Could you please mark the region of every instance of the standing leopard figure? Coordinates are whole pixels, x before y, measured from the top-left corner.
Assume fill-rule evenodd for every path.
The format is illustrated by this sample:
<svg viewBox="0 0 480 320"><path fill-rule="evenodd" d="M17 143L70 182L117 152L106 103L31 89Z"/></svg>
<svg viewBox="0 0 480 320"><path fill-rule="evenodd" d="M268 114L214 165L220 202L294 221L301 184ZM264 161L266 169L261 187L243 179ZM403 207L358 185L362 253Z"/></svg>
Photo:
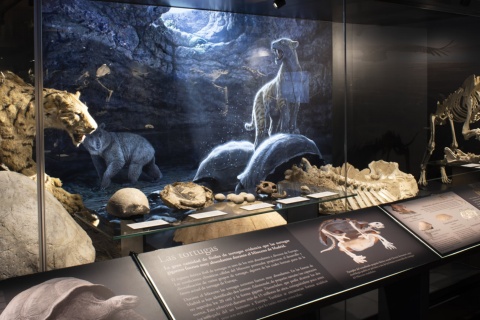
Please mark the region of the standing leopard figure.
<svg viewBox="0 0 480 320"><path fill-rule="evenodd" d="M300 105L304 98L304 85L306 80L299 63L296 50L299 44L298 42L287 38L281 38L271 43L271 50L275 57L275 63L281 65L277 73L276 77L267 83L259 90L255 96L252 112L252 119L250 123L245 123L245 128L247 131L256 130L254 146L256 147L264 140L268 137L276 133L299 133L297 126L297 117Z"/></svg>
<svg viewBox="0 0 480 320"><path fill-rule="evenodd" d="M0 164L3 169L18 172L31 177L36 178L36 165L33 159L33 149L36 131L35 112L35 102L34 87L24 82L20 77L9 71L2 71L0 75ZM59 90L47 88L43 90L44 122L44 128L54 128L66 131L71 138L73 143L77 146L82 142L86 135L94 131L98 127L95 121L90 115L86 106L79 99L79 93L74 94ZM82 209L83 205L80 195L72 195L62 189L60 180L56 178L46 177L46 189L56 197L71 214Z"/></svg>

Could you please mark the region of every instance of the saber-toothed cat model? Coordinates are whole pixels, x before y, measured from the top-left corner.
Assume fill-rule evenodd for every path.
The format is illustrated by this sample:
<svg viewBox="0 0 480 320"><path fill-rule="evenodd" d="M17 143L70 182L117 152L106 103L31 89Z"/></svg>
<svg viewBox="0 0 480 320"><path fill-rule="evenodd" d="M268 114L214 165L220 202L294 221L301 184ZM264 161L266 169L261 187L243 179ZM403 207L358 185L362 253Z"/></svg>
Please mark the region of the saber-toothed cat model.
<svg viewBox="0 0 480 320"><path fill-rule="evenodd" d="M0 71L0 170L14 171L36 179L37 166L33 154L36 132L35 95L34 87L10 71ZM89 113L86 105L79 99L80 93L72 93L51 88L43 88L43 109L44 127L65 131L70 137L74 145L78 146L83 140L85 136L97 128L97 124ZM45 183L46 190L50 191L62 204L68 212L72 214L84 208L81 196L77 194L71 194L62 188L62 182L57 178L46 176Z"/></svg>

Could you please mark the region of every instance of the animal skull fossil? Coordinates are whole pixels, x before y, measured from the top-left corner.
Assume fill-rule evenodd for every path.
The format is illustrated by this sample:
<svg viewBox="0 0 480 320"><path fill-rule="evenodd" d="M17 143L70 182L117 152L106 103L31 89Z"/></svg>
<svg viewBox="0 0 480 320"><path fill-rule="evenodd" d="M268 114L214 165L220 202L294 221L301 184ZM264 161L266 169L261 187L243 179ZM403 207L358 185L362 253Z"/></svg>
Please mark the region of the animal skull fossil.
<svg viewBox="0 0 480 320"><path fill-rule="evenodd" d="M273 194L278 192L278 189L276 184L272 182L266 181L260 181L256 188L256 193L259 194L265 194L269 196L270 196Z"/></svg>
<svg viewBox="0 0 480 320"><path fill-rule="evenodd" d="M278 188L276 184L272 182L266 181L262 181L257 185L256 189L256 193L258 194L262 194L266 195L270 198L277 199L285 198L287 195L286 190L281 193L278 192Z"/></svg>

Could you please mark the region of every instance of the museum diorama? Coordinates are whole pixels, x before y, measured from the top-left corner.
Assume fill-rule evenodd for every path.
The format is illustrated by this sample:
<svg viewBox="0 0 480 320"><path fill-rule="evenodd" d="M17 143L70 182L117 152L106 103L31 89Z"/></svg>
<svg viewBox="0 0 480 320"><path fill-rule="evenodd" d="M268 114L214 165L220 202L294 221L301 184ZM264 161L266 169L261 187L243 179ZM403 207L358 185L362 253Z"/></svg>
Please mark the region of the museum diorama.
<svg viewBox="0 0 480 320"><path fill-rule="evenodd" d="M282 0L176 1L149 0L4 0L0 6L0 319L69 319L80 313L87 319L220 319L293 318L312 316L311 310L379 289L378 315L386 312L392 319L401 319L407 311L394 302L402 285L414 287L409 317L421 319L429 306L424 297L442 298L450 289L429 293L428 282L434 268L475 253L480 242L478 220L480 216L480 61L476 31L479 26L480 5L474 1L401 0L335 1ZM465 280L474 284L480 275L473 266L473 277Z"/></svg>

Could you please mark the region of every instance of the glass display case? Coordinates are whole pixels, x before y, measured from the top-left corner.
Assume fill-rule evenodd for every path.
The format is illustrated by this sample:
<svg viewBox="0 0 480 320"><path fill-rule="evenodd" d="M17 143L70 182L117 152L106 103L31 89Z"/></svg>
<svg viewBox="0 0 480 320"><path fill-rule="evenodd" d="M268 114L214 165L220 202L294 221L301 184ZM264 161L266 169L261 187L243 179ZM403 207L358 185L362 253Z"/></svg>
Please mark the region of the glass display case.
<svg viewBox="0 0 480 320"><path fill-rule="evenodd" d="M274 226L391 202L407 197L423 196L479 181L479 146L480 80L477 76L478 29L480 8L475 1L398 0L336 1L287 0L280 8L273 8L272 1L130 0L101 1L83 0L4 0L0 5L0 129L2 192L0 219L1 255L7 277L96 261L104 241L122 241L123 253L181 245L175 234L219 228L234 233L241 219L278 215ZM127 193L119 206L130 213L120 217L111 208L113 195L127 188L139 189L145 197L139 200ZM173 207L162 191L179 182L194 182L192 192L183 191L181 184L172 190L183 206ZM40 252L29 256L28 270L16 271L17 261L2 254L10 252L23 257L25 252ZM274 198L256 188L265 180L277 184ZM221 199L242 193L245 201L237 203ZM149 212L137 213L146 202ZM246 202L247 193L254 196L254 202ZM119 251L115 243L105 250ZM68 247L64 239L72 239Z"/></svg>
<svg viewBox="0 0 480 320"><path fill-rule="evenodd" d="M290 197L306 195L300 188L302 184L293 182L294 188L285 188L285 171L307 159L306 165L340 167L345 163L344 149L337 132L343 135L344 127L338 119L343 118L344 104L341 91L334 93L334 82L342 82L333 74L342 68L342 50L334 38L339 28L332 23L332 7L318 13L305 15L303 4L295 5L296 14L289 13L288 7L277 10L270 4L240 4L233 1L229 10L222 1L212 6L198 3L185 6L158 2L88 1L72 2L42 1L42 9L44 86L79 93L98 128L79 145L72 144L69 134L50 129L45 130L45 173L61 179L63 189L74 195L81 195L84 207L77 206L72 212L82 221L95 226L116 239L256 215L274 210L291 222L300 219L291 209L295 207L307 208L326 201L339 201L355 193L339 183L331 183L336 189L303 183L313 193L330 190L336 195L325 198L304 198L301 202L281 204L275 199L258 195L257 186L262 181L271 181L279 186L279 194ZM249 203L237 204L220 200L197 207L171 207L161 191L175 183L187 181L207 187L214 194L252 194L260 201L274 206L269 209L252 211L241 209ZM128 217L128 225L149 226L123 232L121 226L126 221L108 212L108 203L114 193L126 187L140 189L148 198L150 209L148 215ZM223 211L214 218L191 220L191 213ZM180 199L188 203L193 199Z"/></svg>
<svg viewBox="0 0 480 320"><path fill-rule="evenodd" d="M475 182L478 174L475 155L478 141L475 129L478 102L475 72L477 47L474 32L478 20L474 3L460 3L373 1L322 2L291 0L276 10L269 1L135 1L66 1L49 0L34 3L27 1L8 1L2 4L2 57L3 83L17 77L23 80L22 88L36 85L44 89L43 104L35 107L46 116L39 135L12 135L19 145L12 153L2 144L2 164L6 169L30 176L43 171L48 175L46 187L84 229L88 225L116 240L161 232L167 234L188 227L276 212L289 222L317 216L325 203L342 202L344 211L360 208L372 195L367 184L389 176L384 166L371 166L372 161L398 164L399 171L421 181L418 194L423 195L453 185ZM273 206L256 212L239 208L250 203L236 204L217 200L202 208L182 209L169 207L160 195L165 186L188 181L210 188L212 194L251 193L259 201ZM276 182L281 193L293 164L303 169L310 164L336 177L330 185L314 186L304 181L288 191L288 197L305 197L308 193L300 187L310 188L310 194L327 191L335 195L286 204L257 194L256 187L263 180ZM148 215L120 218L108 212L108 202L117 191L131 186L145 194L150 208ZM220 215L197 220L186 219L190 214L226 210ZM357 170L367 169L365 181L347 180ZM125 230L125 224L146 223L147 227ZM9 131L20 124L14 119L6 126ZM26 162L22 168L13 166L18 159ZM39 35L36 40L39 56L35 57L35 30ZM435 144L428 143L435 131ZM382 201L398 200L387 195ZM2 134L4 145L9 133ZM455 124L450 129L449 116ZM441 183L449 177L451 184Z"/></svg>

